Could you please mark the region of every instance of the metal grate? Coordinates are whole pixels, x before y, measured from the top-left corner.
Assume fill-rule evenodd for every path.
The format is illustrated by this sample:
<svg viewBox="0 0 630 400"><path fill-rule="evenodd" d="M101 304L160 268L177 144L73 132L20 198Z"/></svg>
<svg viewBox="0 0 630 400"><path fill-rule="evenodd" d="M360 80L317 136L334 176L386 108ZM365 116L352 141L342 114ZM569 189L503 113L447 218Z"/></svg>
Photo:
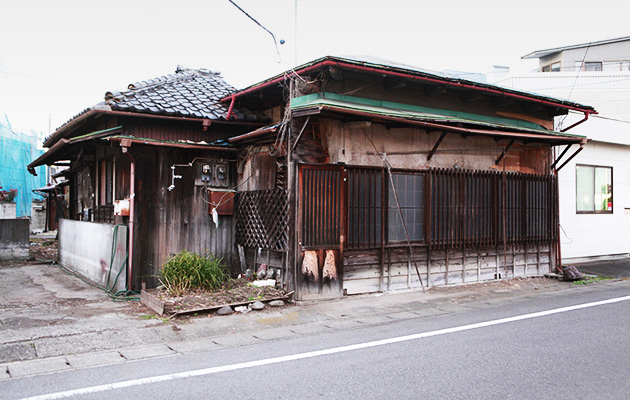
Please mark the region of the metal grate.
<svg viewBox="0 0 630 400"><path fill-rule="evenodd" d="M552 175L530 175L512 172L476 171L433 169L430 173L430 238L429 243L432 249L455 248L465 246L494 246L503 244L503 240L511 244L538 243L549 243L557 240L557 194L556 177Z"/></svg>
<svg viewBox="0 0 630 400"><path fill-rule="evenodd" d="M303 248L322 248L331 249L339 246L342 233L342 222L344 218L344 209L342 188L343 178L343 167L327 165L318 166L304 165L300 169L301 215L302 234L301 239Z"/></svg>
<svg viewBox="0 0 630 400"><path fill-rule="evenodd" d="M270 190L250 191L237 193L236 232L236 243L249 248L258 248L281 251L288 251L288 199L286 190L277 188Z"/></svg>
<svg viewBox="0 0 630 400"><path fill-rule="evenodd" d="M347 247L352 249L369 248L375 248L380 247L381 242L381 238L383 234L382 227L384 217L382 213L384 199L383 194L383 190L384 170L380 168L347 168L347 177L348 215L348 236Z"/></svg>

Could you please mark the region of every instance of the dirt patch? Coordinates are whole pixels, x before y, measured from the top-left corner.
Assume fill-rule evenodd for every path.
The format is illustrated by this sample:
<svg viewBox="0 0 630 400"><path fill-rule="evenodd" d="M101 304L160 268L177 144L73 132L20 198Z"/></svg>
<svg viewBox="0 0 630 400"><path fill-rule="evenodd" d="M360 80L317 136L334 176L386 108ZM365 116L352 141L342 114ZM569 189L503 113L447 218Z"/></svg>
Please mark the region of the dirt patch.
<svg viewBox="0 0 630 400"><path fill-rule="evenodd" d="M285 295L285 291L268 286L262 287L255 286L245 280L231 280L218 289L210 291L200 291L202 290L191 291L183 296L176 297L171 295L164 289L155 289L148 291L153 295L165 303L165 314L171 314L186 311L247 302L260 300L261 301L282 297Z"/></svg>
<svg viewBox="0 0 630 400"><path fill-rule="evenodd" d="M34 264L41 264L42 262L57 261L58 259L58 241L54 239L35 238L30 240L29 259L5 260L0 260L0 266L16 266Z"/></svg>
<svg viewBox="0 0 630 400"><path fill-rule="evenodd" d="M35 260L56 261L58 258L58 240L45 240L40 243L35 242L31 241L30 252L30 259Z"/></svg>
<svg viewBox="0 0 630 400"><path fill-rule="evenodd" d="M545 292L559 290L567 287L571 283L560 281L558 279L543 277L529 277L527 278L514 278L506 280L485 282L486 283L474 283L463 285L431 288L431 292L435 294L441 294L450 299L450 303L462 304L470 302L474 302L480 299L489 300L510 297L516 297L527 296L537 292ZM462 295L452 297L458 293Z"/></svg>

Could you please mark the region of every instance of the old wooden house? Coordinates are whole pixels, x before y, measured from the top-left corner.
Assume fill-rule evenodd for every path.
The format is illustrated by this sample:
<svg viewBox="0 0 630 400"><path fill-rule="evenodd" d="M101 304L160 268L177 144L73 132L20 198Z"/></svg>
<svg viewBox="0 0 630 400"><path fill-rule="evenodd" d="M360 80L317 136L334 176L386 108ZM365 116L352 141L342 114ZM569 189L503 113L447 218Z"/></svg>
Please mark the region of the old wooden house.
<svg viewBox="0 0 630 400"><path fill-rule="evenodd" d="M235 90L213 71L178 68L174 74L129 85L125 92L106 92L104 101L82 112L54 132L43 144L50 149L28 166L30 170L41 164L69 166L65 173L70 183L67 218L62 220L59 232L59 255L61 263L102 284L120 272L122 277L115 288L138 289L143 281L150 287L156 285L160 266L175 253L183 250L222 257L229 263L234 262L233 229L234 195L237 149L227 142L228 138L264 125L269 119L262 114L223 105L217 101Z"/></svg>
<svg viewBox="0 0 630 400"><path fill-rule="evenodd" d="M248 265L268 264L284 271L284 285L295 290L298 299L313 299L350 294L468 283L524 276L538 276L554 270L558 264L558 196L556 172L585 145L587 138L553 130L553 118L574 111L586 117L596 111L588 106L391 63L362 61L326 56L224 97L222 101L229 109L241 107L263 113L272 119L269 125L228 139L240 149L237 165L237 207L235 241L243 250Z"/></svg>
<svg viewBox="0 0 630 400"><path fill-rule="evenodd" d="M226 260L236 272L261 269L263 263L285 289L295 290L297 299L316 299L351 294L458 284L545 274L558 266L558 196L556 172L583 147L587 138L553 130L553 118L573 111L588 116L596 111L588 106L391 63L324 57L237 92L217 74L206 70L178 69L175 74L130 85L125 92L107 92L104 101L74 117L46 140L47 152L28 166L63 164L69 166L69 215L60 225L60 261L98 282L121 270L128 287L136 289L143 283L154 287L161 263L180 250L213 254Z"/></svg>

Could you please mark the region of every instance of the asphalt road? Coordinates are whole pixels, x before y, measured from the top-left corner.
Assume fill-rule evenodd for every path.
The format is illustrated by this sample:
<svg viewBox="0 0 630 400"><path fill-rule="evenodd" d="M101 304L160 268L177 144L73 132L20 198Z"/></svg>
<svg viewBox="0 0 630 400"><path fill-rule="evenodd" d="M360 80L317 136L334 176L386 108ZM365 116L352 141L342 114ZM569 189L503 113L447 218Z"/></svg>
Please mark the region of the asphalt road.
<svg viewBox="0 0 630 400"><path fill-rule="evenodd" d="M493 308L473 309L467 312L396 321L383 325L319 334L232 348L151 359L117 365L0 381L0 398L11 399L41 395L45 398L60 398L64 395L85 399L138 398L164 399L197 398L244 399L315 398L355 399L417 399L421 398L442 399L627 399L630 392L630 381L626 378L630 367L630 296L628 287L601 286L601 290L568 293L565 297L540 295L497 304Z"/></svg>

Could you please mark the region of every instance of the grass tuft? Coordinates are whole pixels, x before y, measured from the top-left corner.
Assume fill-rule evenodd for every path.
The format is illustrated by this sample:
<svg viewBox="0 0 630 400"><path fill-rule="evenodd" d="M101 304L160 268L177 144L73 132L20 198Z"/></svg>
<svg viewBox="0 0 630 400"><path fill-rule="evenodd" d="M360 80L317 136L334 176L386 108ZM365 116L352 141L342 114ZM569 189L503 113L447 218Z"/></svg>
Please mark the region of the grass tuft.
<svg viewBox="0 0 630 400"><path fill-rule="evenodd" d="M180 296L191 290L198 289L202 289L211 290L219 287L228 280L230 276L227 268L222 259L218 259L211 255L207 256L200 255L183 250L165 263L162 268L160 281L167 289L170 294L174 296Z"/></svg>

